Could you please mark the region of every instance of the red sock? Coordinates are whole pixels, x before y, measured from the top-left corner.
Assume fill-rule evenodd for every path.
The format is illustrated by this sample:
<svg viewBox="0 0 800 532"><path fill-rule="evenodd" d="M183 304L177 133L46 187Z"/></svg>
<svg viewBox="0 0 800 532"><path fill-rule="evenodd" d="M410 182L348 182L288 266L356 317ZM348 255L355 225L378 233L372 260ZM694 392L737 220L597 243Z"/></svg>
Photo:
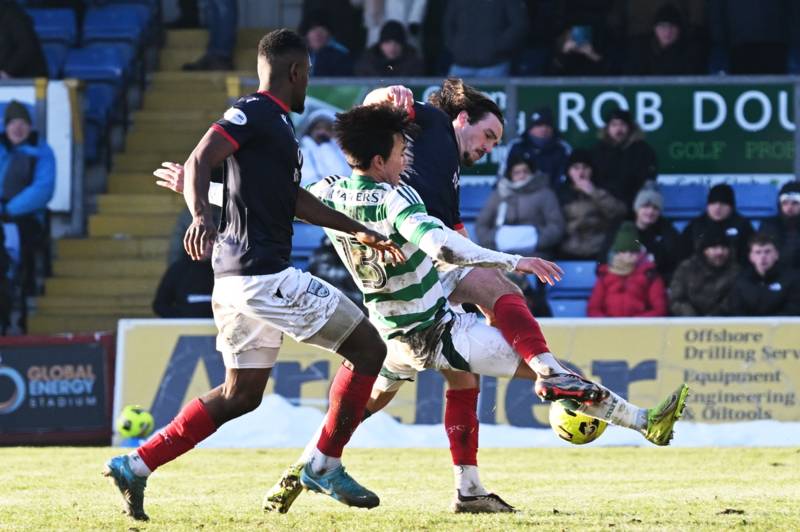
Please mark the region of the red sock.
<svg viewBox="0 0 800 532"><path fill-rule="evenodd" d="M330 389L328 413L325 424L317 444L318 450L327 456L337 458L341 457L344 446L347 444L356 428L364 418L364 412L377 376L360 374L356 373L342 365L337 372Z"/></svg>
<svg viewBox="0 0 800 532"><path fill-rule="evenodd" d="M507 294L500 297L496 302L493 309L497 327L511 347L527 362L538 355L549 351L545 338L538 323L531 313L523 297L516 294Z"/></svg>
<svg viewBox="0 0 800 532"><path fill-rule="evenodd" d="M161 431L137 449L139 456L151 471L187 452L216 431L217 427L209 415L204 405L199 399L195 399L184 407L174 419Z"/></svg>
<svg viewBox="0 0 800 532"><path fill-rule="evenodd" d="M447 390L446 395L445 418L445 426L450 445L452 459L454 465L477 465L479 422L477 414L477 403L479 391L476 387L471 389Z"/></svg>

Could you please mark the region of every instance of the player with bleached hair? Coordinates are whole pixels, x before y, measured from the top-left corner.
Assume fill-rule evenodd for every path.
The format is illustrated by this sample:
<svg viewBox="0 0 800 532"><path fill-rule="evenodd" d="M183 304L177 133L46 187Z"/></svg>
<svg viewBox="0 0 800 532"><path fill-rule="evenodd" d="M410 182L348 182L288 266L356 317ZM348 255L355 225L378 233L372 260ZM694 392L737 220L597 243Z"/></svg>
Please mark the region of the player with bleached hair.
<svg viewBox="0 0 800 532"><path fill-rule="evenodd" d="M402 265L388 265L380 262L374 254L348 236L334 231L328 233L338 253L362 291L373 322L387 341L387 358L367 409L367 416L386 405L375 400L376 396L393 397L404 381L413 380L417 372L428 368L539 380L530 360L526 360L511 347L500 331L478 320L476 315L455 313L447 302L446 292L432 258L447 263L537 274L544 282L553 282L561 272L555 264L537 258L516 256L481 248L427 213L425 206L414 189L400 183L400 174L405 165L404 150L407 136L413 137L414 127L404 110L385 105L358 107L338 115L335 127L336 137L354 171L350 177L330 176L310 187L309 191L330 207L349 214L375 230L383 230L401 246L409 261ZM635 406L600 385L588 381L599 393L590 401L578 395L571 397L583 403L574 407L588 415L639 431L650 441L658 445L668 445L676 421L682 412L688 388L683 385L655 408L647 410ZM284 489L291 489L293 502L299 492L292 484L304 485L305 471L314 461L312 444L294 466L299 472L281 479ZM514 510L495 494L482 495ZM552 357L545 343L544 350Z"/></svg>

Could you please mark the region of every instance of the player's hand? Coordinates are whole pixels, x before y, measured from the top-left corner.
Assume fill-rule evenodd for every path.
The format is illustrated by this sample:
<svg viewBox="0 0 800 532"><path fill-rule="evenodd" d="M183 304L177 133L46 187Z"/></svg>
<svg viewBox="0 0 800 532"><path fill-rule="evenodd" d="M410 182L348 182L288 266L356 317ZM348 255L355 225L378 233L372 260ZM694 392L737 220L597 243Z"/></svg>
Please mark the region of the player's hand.
<svg viewBox="0 0 800 532"><path fill-rule="evenodd" d="M515 271L521 273L536 275L541 282L546 283L552 286L555 282L560 281L564 272L557 264L540 258L532 257L523 257L518 263Z"/></svg>
<svg viewBox="0 0 800 532"><path fill-rule="evenodd" d="M414 101L414 96L412 91L406 87L401 85L395 85L387 87L387 93L388 101L397 107L404 109L409 113L413 109Z"/></svg>
<svg viewBox="0 0 800 532"><path fill-rule="evenodd" d="M179 194L183 194L184 178L184 173L183 166L177 163L166 161L168 162L162 162L162 167L154 171L153 174L160 179L156 181L157 185L175 192Z"/></svg>
<svg viewBox="0 0 800 532"><path fill-rule="evenodd" d="M211 250L214 242L216 238L217 232L210 215L206 213L203 217L195 218L187 230L184 237L184 248L188 254L192 259L197 261L210 258Z"/></svg>
<svg viewBox="0 0 800 532"><path fill-rule="evenodd" d="M399 264L405 262L405 257L401 249L392 241L379 233L369 230L355 233L354 236L358 242L376 250L379 255L380 262L389 262L392 264Z"/></svg>

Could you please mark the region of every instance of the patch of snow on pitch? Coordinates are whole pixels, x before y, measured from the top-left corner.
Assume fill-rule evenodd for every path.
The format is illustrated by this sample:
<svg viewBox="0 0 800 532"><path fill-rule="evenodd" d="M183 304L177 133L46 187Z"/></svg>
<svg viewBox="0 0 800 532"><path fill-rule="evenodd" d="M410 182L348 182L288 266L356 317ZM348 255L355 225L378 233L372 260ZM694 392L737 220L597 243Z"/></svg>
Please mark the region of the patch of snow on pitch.
<svg viewBox="0 0 800 532"><path fill-rule="evenodd" d="M317 408L292 405L281 396L273 394L265 397L259 409L224 425L199 447L219 448L304 447L322 421L324 415ZM769 421L746 422L714 425L683 422L677 424L673 446L681 447L746 446L800 446L800 423ZM367 420L356 432L350 444L351 447L374 448L411 448L416 447L447 448L449 444L442 425L405 425L387 414L380 412ZM549 429L522 428L505 425L482 424L480 428L480 447L571 447L569 443L562 441ZM640 435L630 430L610 426L600 438L589 446L651 446Z"/></svg>

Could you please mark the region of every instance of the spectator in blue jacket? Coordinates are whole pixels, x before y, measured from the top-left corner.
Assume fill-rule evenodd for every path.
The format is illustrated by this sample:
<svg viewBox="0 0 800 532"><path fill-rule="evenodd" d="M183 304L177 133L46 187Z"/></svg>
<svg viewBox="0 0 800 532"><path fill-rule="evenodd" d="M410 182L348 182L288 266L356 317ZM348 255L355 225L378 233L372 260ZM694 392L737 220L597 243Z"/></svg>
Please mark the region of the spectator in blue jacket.
<svg viewBox="0 0 800 532"><path fill-rule="evenodd" d="M7 248L14 261L19 262L24 252L32 248L43 237L44 219L47 204L53 196L55 184L55 160L53 152L44 139L40 139L37 133L32 128L31 117L25 105L16 101L11 101L6 108L4 117L5 131L0 137L0 218L2 218ZM15 241L20 242L15 250L13 245Z"/></svg>
<svg viewBox="0 0 800 532"><path fill-rule="evenodd" d="M572 147L557 134L553 113L548 106L534 110L529 116L527 129L511 145L507 160L507 165L512 161L522 160L530 162L532 166L550 177L550 186L555 187L563 180Z"/></svg>
<svg viewBox="0 0 800 532"><path fill-rule="evenodd" d="M305 22L305 27L300 29L308 45L312 68L311 74L317 77L328 76L333 77L352 76L354 65L352 56L349 50L335 38L327 21L322 14L316 14L312 13Z"/></svg>

